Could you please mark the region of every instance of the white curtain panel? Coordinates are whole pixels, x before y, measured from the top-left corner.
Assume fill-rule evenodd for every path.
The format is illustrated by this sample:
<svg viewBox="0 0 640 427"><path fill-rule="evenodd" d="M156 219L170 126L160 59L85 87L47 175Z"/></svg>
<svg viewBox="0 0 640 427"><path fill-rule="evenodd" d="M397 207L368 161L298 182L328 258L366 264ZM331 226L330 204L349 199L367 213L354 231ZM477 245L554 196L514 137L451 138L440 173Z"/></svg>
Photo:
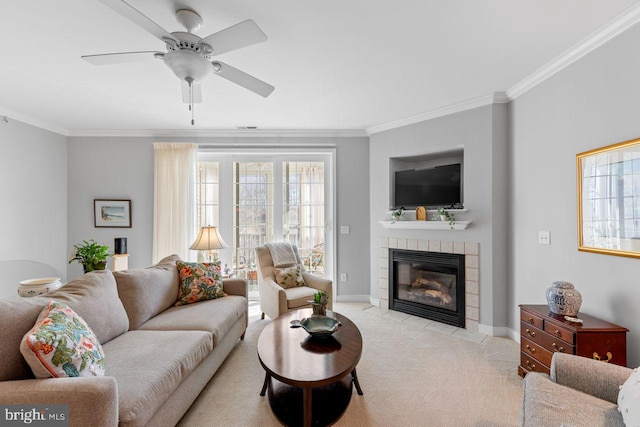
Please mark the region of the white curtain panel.
<svg viewBox="0 0 640 427"><path fill-rule="evenodd" d="M184 261L191 258L189 247L192 243L193 235L192 221L193 191L195 183L197 152L197 143L159 143L154 144L154 212L153 235L153 259L154 263L166 256L173 254L179 255Z"/></svg>

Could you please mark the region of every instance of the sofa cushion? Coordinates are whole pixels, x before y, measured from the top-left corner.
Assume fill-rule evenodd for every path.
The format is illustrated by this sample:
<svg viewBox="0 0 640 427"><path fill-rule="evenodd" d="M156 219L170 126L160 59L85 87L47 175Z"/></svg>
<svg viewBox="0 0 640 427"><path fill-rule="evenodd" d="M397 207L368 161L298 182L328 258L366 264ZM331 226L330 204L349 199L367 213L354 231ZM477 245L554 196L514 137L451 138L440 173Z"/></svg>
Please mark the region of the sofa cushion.
<svg viewBox="0 0 640 427"><path fill-rule="evenodd" d="M526 375L523 386L521 412L521 426L593 426L624 427L623 419L615 404L551 381L547 375L533 372Z"/></svg>
<svg viewBox="0 0 640 427"><path fill-rule="evenodd" d="M118 293L129 319L129 329L134 330L149 319L170 307L175 303L178 290L178 272L175 263L181 259L178 255L172 255L162 259L153 266L141 269L132 269L113 272L116 280Z"/></svg>
<svg viewBox="0 0 640 427"><path fill-rule="evenodd" d="M285 292L287 296L287 305L289 309L291 309L306 306L304 305L309 305L309 301L312 301L314 296L317 292L317 289L305 286L301 287L297 287L293 288L285 289Z"/></svg>
<svg viewBox="0 0 640 427"><path fill-rule="evenodd" d="M276 283L285 289L296 287L304 286L305 282L302 275L302 270L301 265L294 265L294 266L282 268L273 268Z"/></svg>
<svg viewBox="0 0 640 427"><path fill-rule="evenodd" d="M219 298L224 296L222 280L220 272L220 262L208 264L178 261L177 266L179 277L179 284L178 301L174 304L177 306L213 299Z"/></svg>
<svg viewBox="0 0 640 427"><path fill-rule="evenodd" d="M28 379L34 378L33 373L20 351L20 345L24 336L34 325L44 306L43 301L35 298L7 299L0 299L0 323L3 327L2 336L2 345L0 345L0 381Z"/></svg>
<svg viewBox="0 0 640 427"><path fill-rule="evenodd" d="M41 312L34 326L24 337L20 346L20 350L33 372L36 378L98 376L104 376L104 354L102 348L95 335L87 325L85 321L80 317L66 304L51 300Z"/></svg>
<svg viewBox="0 0 640 427"><path fill-rule="evenodd" d="M66 284L62 287L38 298L42 301L42 306L46 305L51 299L68 304L77 314L83 318L97 337L99 342L103 344L127 331L129 326L128 316L118 295L115 278L110 270L102 270L88 273Z"/></svg>
<svg viewBox="0 0 640 427"><path fill-rule="evenodd" d="M106 357L105 364L105 374L116 378L118 385L119 426L145 426L152 416L184 380L211 352L213 348L211 334L203 331L150 331L134 330L122 335L103 345Z"/></svg>
<svg viewBox="0 0 640 427"><path fill-rule="evenodd" d="M172 307L143 324L139 329L144 330L194 330L210 332L213 336L213 343L214 347L222 339L229 330L247 311L247 301L245 297L231 295L224 298L204 301L186 306Z"/></svg>

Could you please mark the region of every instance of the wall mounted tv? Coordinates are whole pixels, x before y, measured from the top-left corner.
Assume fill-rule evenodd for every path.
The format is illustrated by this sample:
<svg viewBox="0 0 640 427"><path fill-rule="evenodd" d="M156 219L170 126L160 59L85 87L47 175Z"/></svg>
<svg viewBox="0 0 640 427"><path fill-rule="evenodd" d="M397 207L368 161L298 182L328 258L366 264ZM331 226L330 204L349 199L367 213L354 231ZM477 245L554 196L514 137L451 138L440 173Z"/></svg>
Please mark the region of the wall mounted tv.
<svg viewBox="0 0 640 427"><path fill-rule="evenodd" d="M413 208L420 206L431 207L442 206L447 207L451 206L462 207L461 164L451 164L431 168L397 171L395 175L394 198L394 210L400 207Z"/></svg>

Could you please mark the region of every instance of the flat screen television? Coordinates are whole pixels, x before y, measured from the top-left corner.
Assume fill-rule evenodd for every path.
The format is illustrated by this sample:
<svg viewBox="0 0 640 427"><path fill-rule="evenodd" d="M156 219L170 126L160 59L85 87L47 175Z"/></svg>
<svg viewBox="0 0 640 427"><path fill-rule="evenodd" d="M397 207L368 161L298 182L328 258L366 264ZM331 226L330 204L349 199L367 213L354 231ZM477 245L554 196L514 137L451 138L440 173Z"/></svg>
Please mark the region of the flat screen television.
<svg viewBox="0 0 640 427"><path fill-rule="evenodd" d="M451 164L424 169L399 171L395 173L394 210L401 207L414 208L418 206L462 206L461 168L461 164Z"/></svg>

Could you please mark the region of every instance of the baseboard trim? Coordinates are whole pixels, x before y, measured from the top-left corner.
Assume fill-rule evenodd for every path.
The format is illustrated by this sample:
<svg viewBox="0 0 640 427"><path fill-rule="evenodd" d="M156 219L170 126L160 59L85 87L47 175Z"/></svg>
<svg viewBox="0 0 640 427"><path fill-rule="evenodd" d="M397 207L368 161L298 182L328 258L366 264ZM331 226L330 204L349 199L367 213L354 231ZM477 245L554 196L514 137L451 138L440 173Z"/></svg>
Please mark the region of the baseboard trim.
<svg viewBox="0 0 640 427"><path fill-rule="evenodd" d="M520 333L517 331L513 329L509 328L508 330L509 336L511 339L519 344L520 342Z"/></svg>
<svg viewBox="0 0 640 427"><path fill-rule="evenodd" d="M338 302L366 302L364 303L370 302L370 297L367 295L337 295L335 301Z"/></svg>
<svg viewBox="0 0 640 427"><path fill-rule="evenodd" d="M369 296L368 299L370 304L376 307L380 307L380 299L378 298L374 298Z"/></svg>
<svg viewBox="0 0 640 427"><path fill-rule="evenodd" d="M505 337L509 336L509 327L495 327L488 325L479 324L479 332L485 335L493 336L498 337Z"/></svg>

